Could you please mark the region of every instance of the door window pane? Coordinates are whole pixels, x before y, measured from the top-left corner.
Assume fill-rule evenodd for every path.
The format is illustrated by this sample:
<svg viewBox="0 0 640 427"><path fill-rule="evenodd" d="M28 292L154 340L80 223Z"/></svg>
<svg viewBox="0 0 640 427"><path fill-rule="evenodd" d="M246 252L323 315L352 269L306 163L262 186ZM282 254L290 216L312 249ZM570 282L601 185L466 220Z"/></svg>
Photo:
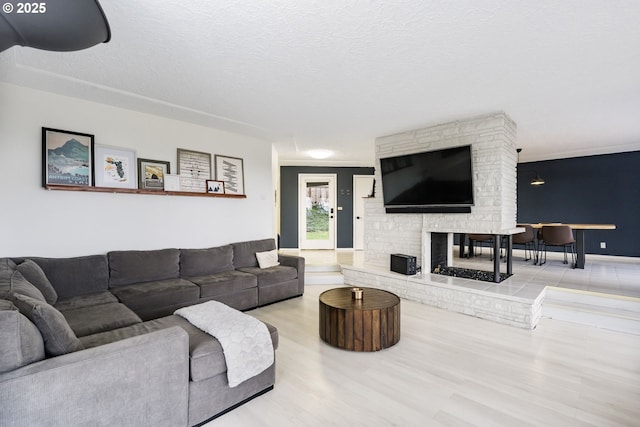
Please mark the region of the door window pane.
<svg viewBox="0 0 640 427"><path fill-rule="evenodd" d="M307 198L306 211L306 240L329 240L329 219L330 215L329 190L329 182L307 182L306 194Z"/></svg>

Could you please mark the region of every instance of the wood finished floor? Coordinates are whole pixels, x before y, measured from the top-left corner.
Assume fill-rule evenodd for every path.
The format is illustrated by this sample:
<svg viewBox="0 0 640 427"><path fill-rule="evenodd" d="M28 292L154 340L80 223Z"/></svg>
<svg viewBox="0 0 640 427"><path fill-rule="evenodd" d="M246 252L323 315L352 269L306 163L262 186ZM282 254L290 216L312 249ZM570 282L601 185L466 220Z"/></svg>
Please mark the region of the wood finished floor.
<svg viewBox="0 0 640 427"><path fill-rule="evenodd" d="M542 319L535 330L528 331L442 310L406 300L401 301L401 339L394 347L374 353L356 353L330 347L320 340L318 332L318 295L333 286L306 286L305 296L250 311L255 317L273 324L279 329L280 345L276 353L277 371L275 389L209 423L208 427L231 426L556 426L640 426L640 337L549 319Z"/></svg>

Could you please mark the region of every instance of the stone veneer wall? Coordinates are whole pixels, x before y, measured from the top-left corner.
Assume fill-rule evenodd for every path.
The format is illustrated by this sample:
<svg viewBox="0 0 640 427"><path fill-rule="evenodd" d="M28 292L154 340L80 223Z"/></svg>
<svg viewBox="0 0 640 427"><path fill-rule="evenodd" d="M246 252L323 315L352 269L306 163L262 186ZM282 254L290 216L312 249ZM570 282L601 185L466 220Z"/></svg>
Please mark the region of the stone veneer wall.
<svg viewBox="0 0 640 427"><path fill-rule="evenodd" d="M401 253L416 256L421 266L426 232L508 234L516 225L516 175L517 155L515 143L517 125L503 111L393 135L377 138L375 142L376 156L376 181L379 185L375 197L365 200L365 262L389 268L390 253ZM379 158L454 147L471 144L474 187L474 205L470 214L386 214L383 204Z"/></svg>

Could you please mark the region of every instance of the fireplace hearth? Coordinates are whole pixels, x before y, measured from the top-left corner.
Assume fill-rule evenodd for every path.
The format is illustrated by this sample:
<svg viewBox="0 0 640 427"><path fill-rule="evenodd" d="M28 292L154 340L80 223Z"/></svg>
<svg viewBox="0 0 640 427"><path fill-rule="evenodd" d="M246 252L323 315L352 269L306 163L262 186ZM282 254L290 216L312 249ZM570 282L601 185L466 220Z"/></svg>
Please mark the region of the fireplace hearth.
<svg viewBox="0 0 640 427"><path fill-rule="evenodd" d="M495 279L494 272L481 270L470 269L446 266L447 267L436 266L432 271L432 273L437 274L455 277L477 280L491 282L495 283ZM500 283L508 278L513 274L499 273Z"/></svg>

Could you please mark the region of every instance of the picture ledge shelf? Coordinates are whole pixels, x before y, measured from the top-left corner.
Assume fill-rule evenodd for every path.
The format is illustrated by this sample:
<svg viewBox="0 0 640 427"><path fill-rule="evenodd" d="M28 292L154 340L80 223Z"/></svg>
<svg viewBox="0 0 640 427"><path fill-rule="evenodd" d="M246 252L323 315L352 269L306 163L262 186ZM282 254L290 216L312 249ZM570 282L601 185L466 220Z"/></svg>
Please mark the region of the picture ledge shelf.
<svg viewBox="0 0 640 427"><path fill-rule="evenodd" d="M100 187L77 186L59 185L48 184L43 187L47 190L78 191L89 192L112 193L142 194L149 195L182 196L207 197L230 198L246 198L246 195L222 194L207 193L201 192L171 191L163 191L143 189L130 189L122 188Z"/></svg>

